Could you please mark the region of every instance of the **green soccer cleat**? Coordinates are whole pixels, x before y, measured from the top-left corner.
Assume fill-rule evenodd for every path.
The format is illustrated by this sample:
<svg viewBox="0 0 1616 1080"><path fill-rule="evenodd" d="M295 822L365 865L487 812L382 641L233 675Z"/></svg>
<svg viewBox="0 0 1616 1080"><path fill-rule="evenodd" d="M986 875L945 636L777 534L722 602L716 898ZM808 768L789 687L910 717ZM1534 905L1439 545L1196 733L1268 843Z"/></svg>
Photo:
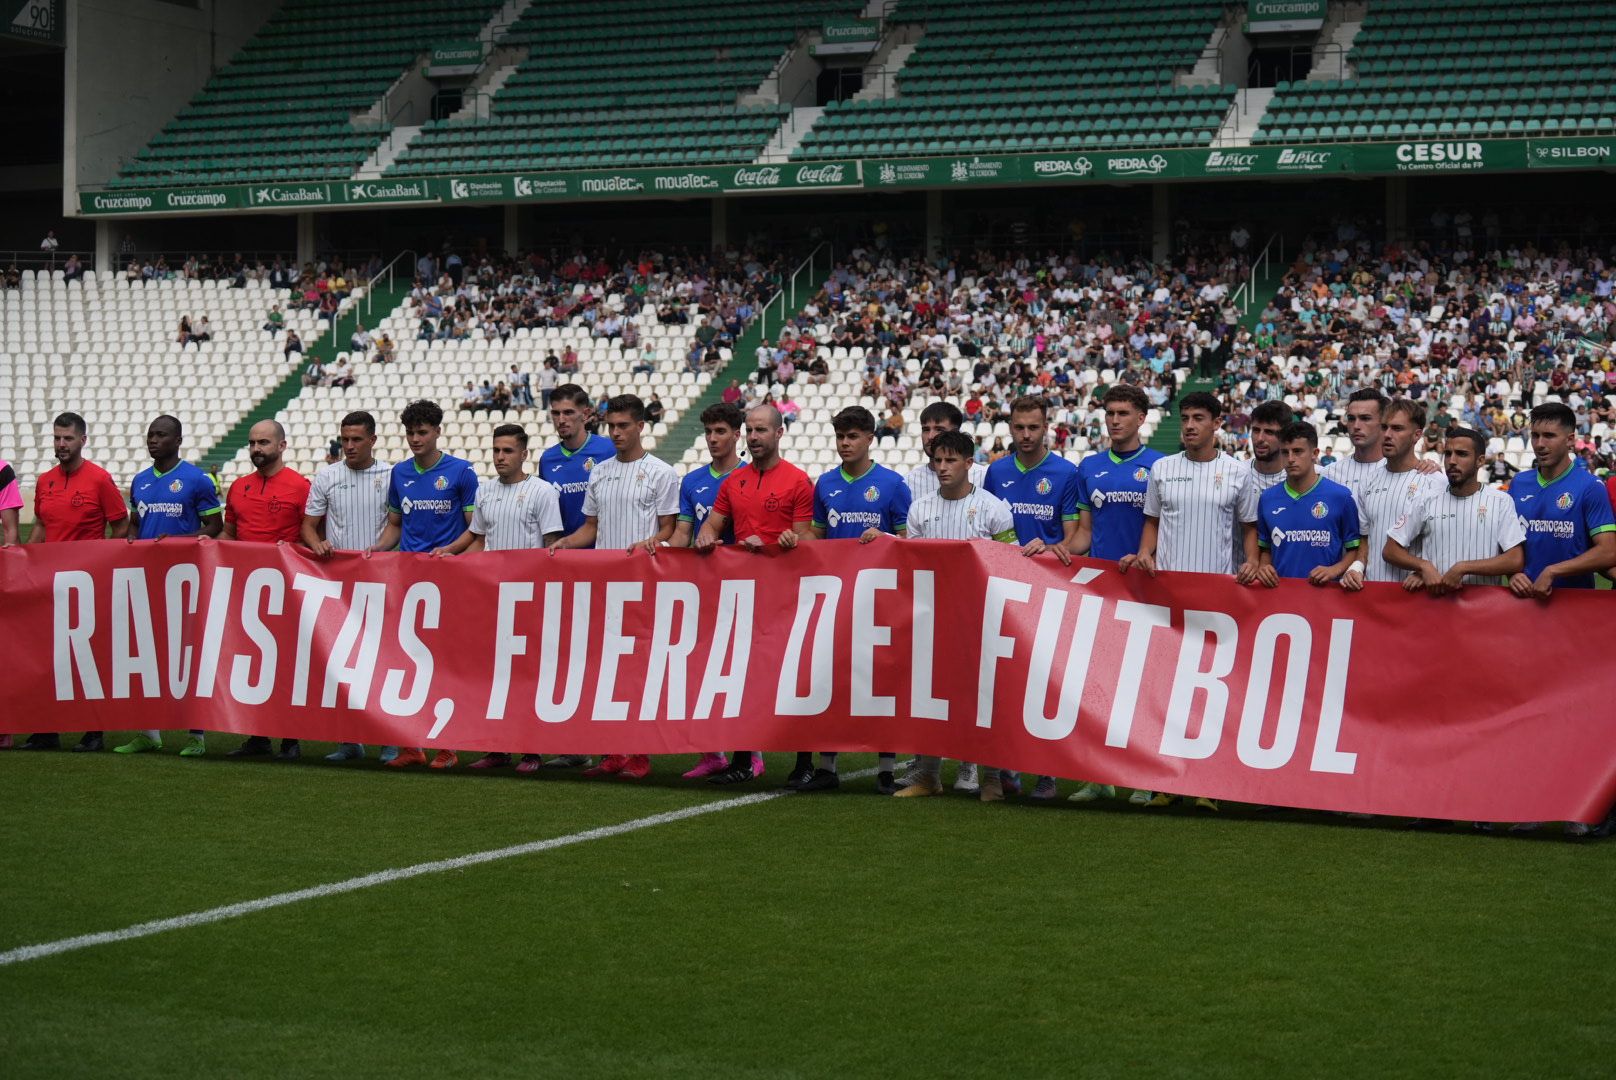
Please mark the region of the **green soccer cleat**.
<svg viewBox="0 0 1616 1080"><path fill-rule="evenodd" d="M162 744L161 739L154 739L144 734L139 734L128 742L113 749L115 753L130 754L161 750Z"/></svg>
<svg viewBox="0 0 1616 1080"><path fill-rule="evenodd" d="M1107 785L1090 782L1086 782L1067 798L1069 802L1086 803L1106 799L1114 799L1117 791L1113 785Z"/></svg>
<svg viewBox="0 0 1616 1080"><path fill-rule="evenodd" d="M178 752L181 757L200 757L206 754L205 738L199 734L190 737L186 745Z"/></svg>

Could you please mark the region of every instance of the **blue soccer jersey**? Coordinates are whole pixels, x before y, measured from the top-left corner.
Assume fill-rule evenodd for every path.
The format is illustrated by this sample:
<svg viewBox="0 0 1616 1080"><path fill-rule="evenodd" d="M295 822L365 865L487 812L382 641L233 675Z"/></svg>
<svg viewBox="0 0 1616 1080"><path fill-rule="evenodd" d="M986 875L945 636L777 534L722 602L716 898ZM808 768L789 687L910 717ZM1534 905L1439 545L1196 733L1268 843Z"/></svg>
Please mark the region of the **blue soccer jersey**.
<svg viewBox="0 0 1616 1080"><path fill-rule="evenodd" d="M154 466L137 474L129 487L129 502L139 517L138 539L150 539L167 535L194 535L200 532L203 518L224 512L217 489L211 477L196 465L182 460L167 472L158 472Z"/></svg>
<svg viewBox="0 0 1616 1080"><path fill-rule="evenodd" d="M475 470L468 461L443 453L432 467L422 471L412 458L395 464L391 471L387 506L389 511L401 515L400 551L425 552L453 543L466 529L465 513L475 509L479 483Z"/></svg>
<svg viewBox="0 0 1616 1080"><path fill-rule="evenodd" d="M822 474L815 486L813 516L813 526L823 530L827 539L857 539L870 527L892 535L906 527L911 500L910 489L902 476L878 463L873 465L859 478L850 478L842 468Z"/></svg>
<svg viewBox="0 0 1616 1080"><path fill-rule="evenodd" d="M583 511L584 502L589 476L597 462L615 457L615 447L610 438L598 434L590 436L578 450L570 451L559 443L545 449L540 458L539 476L556 487L559 494L563 533L570 534L582 526L586 516Z"/></svg>
<svg viewBox="0 0 1616 1080"><path fill-rule="evenodd" d="M1556 479L1543 484L1537 470L1519 472L1511 481L1509 491L1525 530L1525 575L1535 580L1549 565L1579 557L1593 545L1593 538L1602 533L1616 531L1616 520L1606 488L1588 470L1573 465ZM1595 574L1556 579L1555 587L1576 588L1595 588Z"/></svg>
<svg viewBox="0 0 1616 1080"><path fill-rule="evenodd" d="M1052 453L1046 453L1043 459L1030 469L1023 468L1017 455L1010 455L991 464L986 472L984 486L988 492L1010 504L1014 518L1019 543L1026 544L1037 537L1052 545L1062 543L1065 535L1065 523L1078 519L1078 468L1069 461Z"/></svg>
<svg viewBox="0 0 1616 1080"><path fill-rule="evenodd" d="M1257 529L1260 546L1269 551L1276 571L1281 577L1305 579L1314 568L1336 564L1347 550L1361 545L1359 512L1350 488L1320 476L1306 492L1298 493L1287 483L1268 488L1259 496Z"/></svg>
<svg viewBox="0 0 1616 1080"><path fill-rule="evenodd" d="M684 477L680 485L678 521L690 523L698 533L711 511L722 482L729 473L718 473L710 463L693 470ZM729 524L724 529L721 536L721 542L728 545L734 542L733 525Z"/></svg>
<svg viewBox="0 0 1616 1080"><path fill-rule="evenodd" d="M1089 455L1078 465L1078 507L1080 512L1092 515L1092 536L1089 556L1097 559L1116 560L1138 551L1144 524L1144 503L1151 464L1164 456L1159 451L1143 446L1123 458L1108 450Z"/></svg>

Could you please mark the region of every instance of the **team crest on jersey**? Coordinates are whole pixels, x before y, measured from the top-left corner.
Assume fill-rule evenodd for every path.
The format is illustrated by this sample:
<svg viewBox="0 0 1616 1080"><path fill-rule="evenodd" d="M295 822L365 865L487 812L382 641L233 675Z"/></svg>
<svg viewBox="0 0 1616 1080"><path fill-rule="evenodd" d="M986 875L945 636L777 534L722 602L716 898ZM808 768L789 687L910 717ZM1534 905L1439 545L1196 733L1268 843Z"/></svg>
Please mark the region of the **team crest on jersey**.
<svg viewBox="0 0 1616 1080"><path fill-rule="evenodd" d="M1573 503L1573 499L1570 493L1562 493L1556 501L1556 506L1561 510L1566 510L1570 509Z"/></svg>
<svg viewBox="0 0 1616 1080"><path fill-rule="evenodd" d="M876 486L872 485L865 489L863 493L863 497L866 502L873 503L879 500L879 491Z"/></svg>
<svg viewBox="0 0 1616 1080"><path fill-rule="evenodd" d="M377 477L374 481L374 489L377 494L381 493L384 489L385 482L383 478Z"/></svg>
<svg viewBox="0 0 1616 1080"><path fill-rule="evenodd" d="M1139 467L1134 470L1133 479L1137 482L1144 482L1148 480L1148 470L1143 467Z"/></svg>
<svg viewBox="0 0 1616 1080"><path fill-rule="evenodd" d="M967 509L966 517L968 523L974 524L978 512L978 508L974 506Z"/></svg>
<svg viewBox="0 0 1616 1080"><path fill-rule="evenodd" d="M1418 490L1420 481L1416 478L1409 482L1407 490L1407 495L1411 497L1415 496Z"/></svg>
<svg viewBox="0 0 1616 1080"><path fill-rule="evenodd" d="M1052 489L1052 485L1047 477L1039 480L1035 486L1037 493L1041 495L1048 495Z"/></svg>
<svg viewBox="0 0 1616 1080"><path fill-rule="evenodd" d="M433 485L435 489L441 491L446 490L448 484L447 477L440 475L435 480Z"/></svg>
<svg viewBox="0 0 1616 1080"><path fill-rule="evenodd" d="M1487 505L1481 505L1477 507L1476 520L1480 523L1484 523L1487 515Z"/></svg>
<svg viewBox="0 0 1616 1080"><path fill-rule="evenodd" d="M1321 501L1314 504L1310 512L1315 519L1322 519L1326 517L1328 513L1328 507Z"/></svg>
<svg viewBox="0 0 1616 1080"><path fill-rule="evenodd" d="M1223 473L1215 473L1213 478L1214 488L1221 488L1223 481Z"/></svg>
<svg viewBox="0 0 1616 1080"><path fill-rule="evenodd" d="M181 481L176 477L168 486L169 491L176 494L181 492L183 485Z"/></svg>
<svg viewBox="0 0 1616 1080"><path fill-rule="evenodd" d="M583 466L586 473L590 472L594 468L595 462L593 459L586 458Z"/></svg>

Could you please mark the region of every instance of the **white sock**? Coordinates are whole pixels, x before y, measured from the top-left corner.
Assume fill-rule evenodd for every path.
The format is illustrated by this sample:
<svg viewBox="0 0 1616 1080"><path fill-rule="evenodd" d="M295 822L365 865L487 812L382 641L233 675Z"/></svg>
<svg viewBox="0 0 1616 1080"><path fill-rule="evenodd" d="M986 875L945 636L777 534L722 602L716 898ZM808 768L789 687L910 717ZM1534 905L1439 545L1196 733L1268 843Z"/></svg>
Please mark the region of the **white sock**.
<svg viewBox="0 0 1616 1080"><path fill-rule="evenodd" d="M878 772L894 772L896 761L896 754L880 754L878 757Z"/></svg>
<svg viewBox="0 0 1616 1080"><path fill-rule="evenodd" d="M838 752L821 752L819 756L821 768L834 774L837 773L837 766Z"/></svg>
<svg viewBox="0 0 1616 1080"><path fill-rule="evenodd" d="M161 742L161 732L157 730L146 730L141 733L143 734L154 742Z"/></svg>

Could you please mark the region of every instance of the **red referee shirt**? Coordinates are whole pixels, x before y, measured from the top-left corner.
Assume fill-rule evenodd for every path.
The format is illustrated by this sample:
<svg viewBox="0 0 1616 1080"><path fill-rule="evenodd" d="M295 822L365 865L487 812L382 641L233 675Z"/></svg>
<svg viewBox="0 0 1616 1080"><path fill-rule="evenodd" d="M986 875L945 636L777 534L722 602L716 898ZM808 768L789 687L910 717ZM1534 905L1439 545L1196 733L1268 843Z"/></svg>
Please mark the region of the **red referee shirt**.
<svg viewBox="0 0 1616 1080"><path fill-rule="evenodd" d="M125 519L129 515L122 495L108 473L90 461L81 461L80 466L69 475L60 464L40 476L35 489L34 508L36 519L43 523L47 542L105 539L106 524Z"/></svg>
<svg viewBox="0 0 1616 1080"><path fill-rule="evenodd" d="M278 541L298 542L310 485L307 479L290 468L283 468L267 480L255 471L237 479L231 486L226 503L226 522L234 527L237 540L272 542Z"/></svg>
<svg viewBox="0 0 1616 1080"><path fill-rule="evenodd" d="M806 473L791 463L781 460L764 472L759 472L751 462L741 465L725 477L712 509L730 520L737 541L754 535L771 544L797 523L812 521L814 488Z"/></svg>

